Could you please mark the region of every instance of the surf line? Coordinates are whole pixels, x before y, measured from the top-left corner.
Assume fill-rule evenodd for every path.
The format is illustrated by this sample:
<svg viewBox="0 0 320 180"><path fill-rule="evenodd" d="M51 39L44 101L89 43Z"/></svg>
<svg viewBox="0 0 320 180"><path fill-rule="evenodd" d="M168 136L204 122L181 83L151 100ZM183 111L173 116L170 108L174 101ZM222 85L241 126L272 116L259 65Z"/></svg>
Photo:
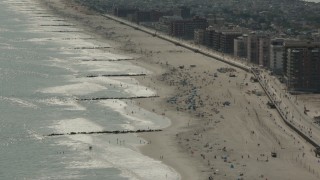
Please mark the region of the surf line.
<svg viewBox="0 0 320 180"><path fill-rule="evenodd" d="M117 99L136 99L151 98L157 98L161 96L155 95L151 96L142 96L126 97L107 97L91 98L80 98L75 100L82 101L95 101L102 100Z"/></svg>
<svg viewBox="0 0 320 180"><path fill-rule="evenodd" d="M82 132L78 132L62 133L52 133L48 135L44 135L47 136L58 136L69 135L86 134L122 134L133 133L137 133L154 132L159 132L163 130L161 129L139 129L137 130L123 130L107 131L98 131Z"/></svg>

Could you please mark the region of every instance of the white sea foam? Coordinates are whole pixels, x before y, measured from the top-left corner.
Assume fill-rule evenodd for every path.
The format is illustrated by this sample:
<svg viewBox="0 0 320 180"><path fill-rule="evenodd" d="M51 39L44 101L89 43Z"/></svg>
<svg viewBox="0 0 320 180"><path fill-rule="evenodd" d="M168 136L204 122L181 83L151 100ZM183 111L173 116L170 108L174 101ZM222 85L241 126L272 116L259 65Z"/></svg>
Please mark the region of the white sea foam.
<svg viewBox="0 0 320 180"><path fill-rule="evenodd" d="M60 174L54 173L56 174L49 175L45 175L42 177L35 178L38 180L42 180L55 179L62 179L66 180L68 179L72 180L77 179L81 179L84 177L80 175L70 174Z"/></svg>
<svg viewBox="0 0 320 180"><path fill-rule="evenodd" d="M124 62L115 62L97 61L83 61L78 63L84 65L91 67L90 68L88 71L93 72L116 72L129 73L133 73L150 74L150 71L147 70L141 67L130 64L132 63ZM108 56L105 57L108 58Z"/></svg>
<svg viewBox="0 0 320 180"><path fill-rule="evenodd" d="M70 49L78 49L78 51L83 50L87 50L82 53L85 54L93 50L95 51L99 49L87 49L85 48L104 47L111 47L110 44L92 39L88 40L89 39L82 39L87 37L89 36L82 33L81 34L82 29L81 29L76 26L58 26L61 25L71 25L73 24L62 22L56 22L52 21L44 20L40 18L36 18L33 22L34 23L30 24L29 31L33 32L37 32L39 31L41 32L54 33L54 31L60 32L62 33L56 33L55 32L54 37L48 38L34 38L25 40L25 41L36 42L51 41L57 43L58 43L62 46L61 50ZM71 35L69 34L71 33L65 33L62 31L72 31L76 32Z"/></svg>
<svg viewBox="0 0 320 180"><path fill-rule="evenodd" d="M86 110L86 108L82 106L78 103L72 98L68 98L64 99L54 98L55 97L48 99L41 99L37 101L39 102L47 105L56 106L67 106L67 107L63 109L67 110L73 110L82 111Z"/></svg>
<svg viewBox="0 0 320 180"><path fill-rule="evenodd" d="M84 95L93 93L98 92L103 90L107 90L108 89L104 86L98 84L86 82L81 82L83 83L79 83L68 85L60 86L47 88L40 90L39 91L43 93L59 94L70 95L68 96L80 95Z"/></svg>
<svg viewBox="0 0 320 180"><path fill-rule="evenodd" d="M110 47L110 45L109 44L96 41L87 41L89 40L79 39L76 38L71 40L65 41L67 40L56 39L56 43L60 43L63 48L61 48L61 50L65 50L67 49L75 51L73 50L75 50L79 53L84 54L92 53L98 51L102 51L99 49L91 49L93 48L106 47ZM86 49L87 48L89 49Z"/></svg>
<svg viewBox="0 0 320 180"><path fill-rule="evenodd" d="M156 95L156 92L149 88L141 85L139 85L139 83L136 79L132 78L124 77L112 77L111 79L118 81L120 81L123 85L124 89L125 87L125 92L130 93L128 94L133 94L137 96L151 96ZM131 81L128 81L129 80Z"/></svg>
<svg viewBox="0 0 320 180"><path fill-rule="evenodd" d="M28 128L27 132L29 135L31 137L38 140L43 140L44 138L45 137L32 130L29 130Z"/></svg>
<svg viewBox="0 0 320 180"><path fill-rule="evenodd" d="M111 164L105 161L97 159L92 159L86 162L79 161L75 161L71 162L67 168L73 168L88 169L92 169L109 168L113 168Z"/></svg>
<svg viewBox="0 0 320 180"><path fill-rule="evenodd" d="M84 143L85 145L89 144L93 146L93 150L97 149L98 151L102 151L101 154L90 158L97 158L107 163L98 164L94 164L95 167L101 167L109 165L118 169L122 171L121 175L128 178L132 180L140 180L159 179L163 179L176 180L180 179L180 175L175 171L171 168L165 165L160 161L155 160L146 156L144 156L138 152L125 146L121 146L113 144L106 144L102 138L95 138L94 143L92 139L84 138L88 135L80 135L78 136L72 136L70 137L72 140ZM90 162L102 162L100 161L96 161L94 160Z"/></svg>
<svg viewBox="0 0 320 180"><path fill-rule="evenodd" d="M117 167L123 171L123 175L131 178L129 179L163 179L167 179L176 180L181 178L174 170L163 164L159 161L152 159L146 156L144 156L137 152L127 148L116 146L110 146L107 150L104 157L116 167Z"/></svg>
<svg viewBox="0 0 320 180"><path fill-rule="evenodd" d="M75 119L70 119L60 120L58 121L52 126L51 127L57 130L58 133L62 133L79 132L83 132L98 131L102 131L103 129L102 127L97 124L94 123L89 120L82 118L77 118Z"/></svg>
<svg viewBox="0 0 320 180"><path fill-rule="evenodd" d="M169 119L163 116L158 115L154 113L145 110L145 109L138 107L133 104L128 105L128 104L123 101L117 100L105 100L100 102L101 105L108 107L119 113L127 119L129 120L127 124L123 124L123 128L131 130L136 129L157 129L164 128L170 126L171 123Z"/></svg>
<svg viewBox="0 0 320 180"><path fill-rule="evenodd" d="M73 73L77 73L80 71L76 69L71 67L70 63L66 62L66 60L64 59L54 58L50 58L50 59L46 61L50 62L48 64L48 66L51 66L65 69L72 72Z"/></svg>
<svg viewBox="0 0 320 180"><path fill-rule="evenodd" d="M107 86L111 84L112 86L116 86L122 89L126 92L132 96L151 96L156 95L156 92L151 89L141 85L139 85L137 80L133 78L127 77L95 77L93 78L82 78L72 79L69 81L74 82L85 82L99 84Z"/></svg>
<svg viewBox="0 0 320 180"><path fill-rule="evenodd" d="M68 139L61 139L59 143L61 145L65 145L70 147L70 149L76 150L83 159L76 159L68 165L68 168L108 168L113 167L122 171L121 175L133 180L164 179L167 177L167 179L175 180L180 179L180 175L171 168L165 165L160 161L155 160L143 155L131 148L130 139L125 143L127 144L121 146L114 143L107 143L106 137L114 140L120 138L123 140L124 136L109 135L101 136L88 135L78 134L80 135L68 136ZM87 119L81 118L74 119L70 119L60 120L51 127L58 133L99 131L103 130L103 127ZM88 150L88 146L93 146L92 151ZM131 144L133 141L137 142L140 140L136 139L131 141Z"/></svg>
<svg viewBox="0 0 320 180"><path fill-rule="evenodd" d="M28 101L17 98L11 97L6 97L0 96L0 100L3 100L18 106L23 107L35 109L39 108L38 107L38 106Z"/></svg>
<svg viewBox="0 0 320 180"><path fill-rule="evenodd" d="M8 50L17 49L14 47L10 44L4 43L0 43L0 49L6 49ZM1 33L1 28L0 31Z"/></svg>
<svg viewBox="0 0 320 180"><path fill-rule="evenodd" d="M133 58L129 56L116 54L108 52L99 52L91 53L87 51L83 51L83 55L81 56L75 57L72 59L81 60L114 60L129 59L133 59ZM89 54L91 55L88 55Z"/></svg>

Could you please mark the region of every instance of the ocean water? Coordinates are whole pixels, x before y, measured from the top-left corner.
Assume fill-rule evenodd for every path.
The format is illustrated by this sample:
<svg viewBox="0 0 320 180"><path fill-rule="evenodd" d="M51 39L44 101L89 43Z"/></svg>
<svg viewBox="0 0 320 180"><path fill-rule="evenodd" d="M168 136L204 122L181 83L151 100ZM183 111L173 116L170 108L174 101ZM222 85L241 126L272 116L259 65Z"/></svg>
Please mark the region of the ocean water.
<svg viewBox="0 0 320 180"><path fill-rule="evenodd" d="M146 143L135 134L123 134L81 135L49 137L45 135L53 133L64 133L88 131L115 130L132 130L152 128L163 128L170 125L170 120L142 109L129 100L81 101L78 99L106 97L127 97L156 95L154 91L142 86L134 79L130 77L96 77L90 78L86 76L131 73L152 73L145 69L135 66L128 61L112 61L110 60L127 59L133 58L123 54L115 54L111 52L112 47L106 42L102 42L88 35L76 26L68 26L72 23L43 9L33 0L1 0L0 5L0 148L0 179L104 179L111 180L134 179L180 179L179 174L171 168L158 161L141 154L136 148L142 144ZM103 49L89 49L93 47L111 47ZM91 145L93 150L88 150ZM99 61L89 61L94 59Z"/></svg>

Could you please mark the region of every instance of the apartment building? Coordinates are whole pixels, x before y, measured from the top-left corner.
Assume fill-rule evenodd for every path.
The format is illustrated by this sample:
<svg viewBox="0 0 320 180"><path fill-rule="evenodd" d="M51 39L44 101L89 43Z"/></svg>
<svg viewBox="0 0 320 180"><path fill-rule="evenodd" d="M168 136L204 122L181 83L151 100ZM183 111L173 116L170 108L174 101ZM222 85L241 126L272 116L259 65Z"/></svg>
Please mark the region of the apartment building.
<svg viewBox="0 0 320 180"><path fill-rule="evenodd" d="M194 35L194 30L199 29L206 29L208 25L207 21L205 18L195 17L193 19L189 19L179 20L173 21L170 23L169 34L176 37L181 37L192 38Z"/></svg>
<svg viewBox="0 0 320 180"><path fill-rule="evenodd" d="M178 16L163 16L159 18L159 22L155 24L155 29L163 32L167 34L171 33L170 32L170 26L171 22L175 21L179 21L182 20L182 17Z"/></svg>
<svg viewBox="0 0 320 180"><path fill-rule="evenodd" d="M220 51L224 53L233 54L234 52L234 39L235 39L243 34L242 33L238 31L222 31L220 35Z"/></svg>
<svg viewBox="0 0 320 180"><path fill-rule="evenodd" d="M270 46L270 62L269 66L270 70L276 74L282 74L283 72L283 63L284 45L284 39L271 39Z"/></svg>
<svg viewBox="0 0 320 180"><path fill-rule="evenodd" d="M288 91L295 92L295 91L314 92L320 92L320 42L295 41L289 41L284 43L284 47L285 51L284 56L285 66L286 64L285 71L285 79L286 77Z"/></svg>
<svg viewBox="0 0 320 180"><path fill-rule="evenodd" d="M202 29L196 29L194 32L194 40L195 44L200 44L204 45L205 43L205 34L206 30Z"/></svg>
<svg viewBox="0 0 320 180"><path fill-rule="evenodd" d="M258 48L259 54L259 65L263 66L264 67L269 67L270 65L270 38L267 36L263 36L265 37L260 37L259 40L259 50Z"/></svg>
<svg viewBox="0 0 320 180"><path fill-rule="evenodd" d="M270 47L270 43L269 36L263 33L257 33L253 32L248 35L247 52L247 58L249 62L255 64L263 66L267 66L269 63L269 57L270 53L269 49Z"/></svg>
<svg viewBox="0 0 320 180"><path fill-rule="evenodd" d="M247 50L248 36L247 34L243 34L243 35L238 37L234 39L234 56L243 58L247 58Z"/></svg>

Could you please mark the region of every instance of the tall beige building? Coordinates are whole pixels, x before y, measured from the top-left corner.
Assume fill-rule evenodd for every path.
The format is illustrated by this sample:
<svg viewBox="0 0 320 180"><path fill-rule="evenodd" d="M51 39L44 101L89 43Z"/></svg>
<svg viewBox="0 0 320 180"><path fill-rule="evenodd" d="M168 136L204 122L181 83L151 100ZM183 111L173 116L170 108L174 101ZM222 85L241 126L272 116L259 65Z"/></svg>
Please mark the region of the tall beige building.
<svg viewBox="0 0 320 180"><path fill-rule="evenodd" d="M265 34L255 33L251 33L248 35L247 52L247 58L250 63L252 63L263 66L267 66L269 63L269 59L270 51L269 53L270 43L270 38L269 36Z"/></svg>
<svg viewBox="0 0 320 180"><path fill-rule="evenodd" d="M247 58L247 50L248 36L249 35L245 34L241 36L236 38L235 40L234 38L234 56L243 58Z"/></svg>
<svg viewBox="0 0 320 180"><path fill-rule="evenodd" d="M269 66L270 70L271 70L276 74L282 74L283 72L283 59L284 49L283 45L284 43L284 39L272 39L270 45L270 62Z"/></svg>

